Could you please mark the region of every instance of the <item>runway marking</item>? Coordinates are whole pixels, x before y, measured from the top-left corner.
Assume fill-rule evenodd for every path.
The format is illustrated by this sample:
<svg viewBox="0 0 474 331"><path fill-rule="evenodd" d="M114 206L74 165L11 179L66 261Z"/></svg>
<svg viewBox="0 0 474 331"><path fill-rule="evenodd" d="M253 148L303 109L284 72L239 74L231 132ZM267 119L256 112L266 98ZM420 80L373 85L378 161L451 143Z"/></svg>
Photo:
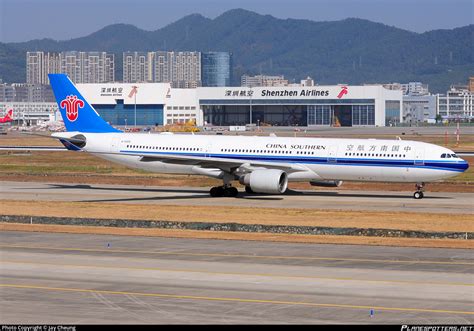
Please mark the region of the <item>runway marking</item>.
<svg viewBox="0 0 474 331"><path fill-rule="evenodd" d="M227 302L254 303L274 304L283 305L303 306L312 307L334 308L353 309L371 309L387 311L419 312L456 314L469 315L474 315L474 312L470 311L459 311L416 308L388 307L378 306L351 305L341 304L319 303L295 301L286 301L270 300L235 298L213 297L199 296L179 295L155 293L135 292L101 290L70 288L51 287L32 285L8 284L0 284L0 287L6 288L29 289L51 291L76 292L82 293L126 295L130 295L152 297L162 298L181 299Z"/></svg>
<svg viewBox="0 0 474 331"><path fill-rule="evenodd" d="M91 265L69 264L62 264L46 262L26 261L22 261L2 260L2 263L40 265L50 265L62 267L89 268L118 269L151 271L168 272L202 273L204 274L215 275L244 276L251 276L275 278L297 279L320 280L349 281L369 282L378 283L416 284L417 285L434 285L457 286L466 286L470 287L474 286L473 283L438 282L430 282L395 280L361 279L346 277L325 277L311 276L289 275L262 273L255 273L219 272L191 269L167 269L155 267L138 267L126 266L104 265Z"/></svg>
<svg viewBox="0 0 474 331"><path fill-rule="evenodd" d="M164 251L151 251L129 250L101 249L73 248L56 247L34 246L10 245L0 245L0 248L11 248L34 249L62 251L95 252L100 253L104 252L111 253L135 253L155 255L173 255L184 256L207 257L233 257L259 259L280 259L293 260L336 261L359 262L384 263L397 264L397 263L406 264L424 264L447 265L463 265L474 266L474 262L461 262L439 261L406 260L389 260L367 259L340 258L334 257L308 257L286 256L255 255L235 254L205 253L200 253Z"/></svg>

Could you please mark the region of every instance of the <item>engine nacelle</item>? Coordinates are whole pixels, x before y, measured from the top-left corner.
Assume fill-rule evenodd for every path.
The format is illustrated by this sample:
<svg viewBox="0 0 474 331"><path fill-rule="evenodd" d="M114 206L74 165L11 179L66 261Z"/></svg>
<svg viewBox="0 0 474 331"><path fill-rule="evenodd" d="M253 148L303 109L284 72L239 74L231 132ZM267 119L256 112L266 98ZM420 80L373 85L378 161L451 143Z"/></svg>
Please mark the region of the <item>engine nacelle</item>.
<svg viewBox="0 0 474 331"><path fill-rule="evenodd" d="M337 180L330 180L326 181L310 181L310 183L312 186L329 187L340 187L338 186L342 185L343 181Z"/></svg>
<svg viewBox="0 0 474 331"><path fill-rule="evenodd" d="M256 170L239 178L239 182L244 185L250 186L253 192L259 193L278 194L284 193L286 191L288 184L288 176L284 171L276 169L267 169L263 170Z"/></svg>

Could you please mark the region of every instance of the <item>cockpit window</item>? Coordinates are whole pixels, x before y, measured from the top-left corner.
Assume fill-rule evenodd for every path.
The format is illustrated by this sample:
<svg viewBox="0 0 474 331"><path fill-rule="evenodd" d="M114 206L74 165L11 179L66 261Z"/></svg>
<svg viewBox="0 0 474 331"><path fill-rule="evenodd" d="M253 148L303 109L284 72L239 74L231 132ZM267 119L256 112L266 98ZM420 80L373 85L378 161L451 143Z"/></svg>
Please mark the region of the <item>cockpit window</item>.
<svg viewBox="0 0 474 331"><path fill-rule="evenodd" d="M453 158L457 158L459 157L455 154L451 154L451 155Z"/></svg>
<svg viewBox="0 0 474 331"><path fill-rule="evenodd" d="M444 152L441 156L441 158L446 158L446 154Z"/></svg>
<svg viewBox="0 0 474 331"><path fill-rule="evenodd" d="M446 154L447 158L451 158L451 155L450 154Z"/></svg>

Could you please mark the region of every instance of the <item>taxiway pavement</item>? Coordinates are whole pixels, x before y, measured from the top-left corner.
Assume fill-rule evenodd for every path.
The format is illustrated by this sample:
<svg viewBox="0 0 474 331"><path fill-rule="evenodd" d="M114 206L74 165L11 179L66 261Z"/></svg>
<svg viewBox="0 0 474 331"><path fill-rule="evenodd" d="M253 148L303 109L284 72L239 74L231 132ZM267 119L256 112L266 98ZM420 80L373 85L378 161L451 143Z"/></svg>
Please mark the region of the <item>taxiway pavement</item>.
<svg viewBox="0 0 474 331"><path fill-rule="evenodd" d="M158 323L224 324L233 323L329 323L474 324L474 258L471 250L407 248L257 242L95 235L38 233L0 231L0 324L23 324Z"/></svg>
<svg viewBox="0 0 474 331"><path fill-rule="evenodd" d="M213 198L209 196L208 188L190 187L170 187L93 184L89 185L77 184L26 182L14 182L2 181L0 185L0 199L18 200L104 202L177 205L252 207L275 208L289 208L355 210L421 212L459 214L473 213L474 193L426 192L425 198L418 200L413 199L412 192L362 191L355 191L331 189L315 190L290 191L283 195L269 195L247 194L241 189L237 198Z"/></svg>

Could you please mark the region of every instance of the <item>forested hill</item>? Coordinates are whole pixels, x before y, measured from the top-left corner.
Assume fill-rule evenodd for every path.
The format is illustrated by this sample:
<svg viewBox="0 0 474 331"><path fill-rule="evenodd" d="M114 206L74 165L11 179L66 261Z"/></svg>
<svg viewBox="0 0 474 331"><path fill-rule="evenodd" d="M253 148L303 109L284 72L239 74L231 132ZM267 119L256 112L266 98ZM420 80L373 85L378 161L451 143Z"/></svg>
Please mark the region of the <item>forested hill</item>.
<svg viewBox="0 0 474 331"><path fill-rule="evenodd" d="M110 25L88 36L64 41L45 39L19 43L0 43L0 78L7 82L25 82L26 50L63 51L68 50L91 51L108 51L116 54L116 80L122 79L122 51L186 50L193 51L229 51L233 53L234 65L234 83L239 84L241 74L282 74L291 81L298 81L309 75L319 84L347 83L352 84L420 81L428 84L432 92L445 92L451 83L465 83L470 75L474 75L474 25L448 30L435 30L420 34L366 20L350 18L339 21L320 22L292 19L281 19L240 9L233 9L213 19L209 19L197 14L190 15L155 31L145 31L131 25L121 24Z"/></svg>

